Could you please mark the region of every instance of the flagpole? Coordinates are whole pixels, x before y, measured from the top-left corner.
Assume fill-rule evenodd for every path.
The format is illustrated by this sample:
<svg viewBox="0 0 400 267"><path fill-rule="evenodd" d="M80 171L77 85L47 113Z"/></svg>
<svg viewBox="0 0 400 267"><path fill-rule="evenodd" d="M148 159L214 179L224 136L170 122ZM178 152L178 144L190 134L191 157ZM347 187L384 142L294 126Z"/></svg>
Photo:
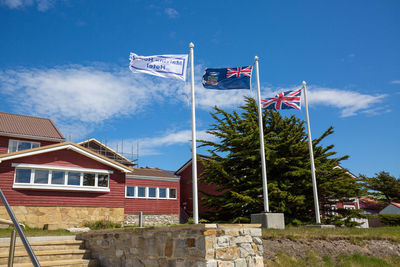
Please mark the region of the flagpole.
<svg viewBox="0 0 400 267"><path fill-rule="evenodd" d="M196 141L196 136L195 113L195 104L194 81L194 58L193 53L194 44L191 42L189 45L190 51L191 73L191 101L192 107L191 105L192 117L192 179L193 201L193 220L194 224L198 224L198 200L197 177L197 164Z"/></svg>
<svg viewBox="0 0 400 267"><path fill-rule="evenodd" d="M310 126L308 109L307 98L306 82L304 81L302 82L304 94L305 109L306 111L306 118L308 134L308 139L310 158L311 165L312 181L314 199L315 213L316 219L316 223L319 224L321 223L320 217L319 206L317 188L315 170L314 160L312 143L311 132Z"/></svg>
<svg viewBox="0 0 400 267"><path fill-rule="evenodd" d="M255 56L255 60L256 78L257 85L258 107L258 120L259 124L260 146L260 153L261 157L262 173L263 188L264 208L264 212L269 212L268 194L267 181L266 165L265 158L264 138L263 129L262 115L261 102L260 88L259 73L258 58L259 57Z"/></svg>

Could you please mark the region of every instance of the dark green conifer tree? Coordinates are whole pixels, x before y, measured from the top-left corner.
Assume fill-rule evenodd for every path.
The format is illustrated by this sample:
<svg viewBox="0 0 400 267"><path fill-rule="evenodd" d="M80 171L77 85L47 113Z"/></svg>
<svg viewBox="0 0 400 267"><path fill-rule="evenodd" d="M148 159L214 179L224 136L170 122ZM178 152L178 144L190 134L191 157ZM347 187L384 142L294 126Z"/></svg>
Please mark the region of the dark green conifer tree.
<svg viewBox="0 0 400 267"><path fill-rule="evenodd" d="M209 184L215 184L219 195L210 195L203 192L206 196L203 200L214 212L207 214L208 219L220 221L241 222L249 222L250 214L263 212L263 189L262 184L257 106L254 99L246 97L244 106L239 107L240 113L236 111L229 113L216 107L211 114L215 121L207 132L219 139L215 142L200 139L201 146L207 146L210 154L209 160L202 160L205 168L199 180ZM310 165L310 161L304 122L294 116L284 117L278 112L264 109L263 116L269 201L271 212L284 212L286 222L297 220L304 222L310 222L315 221ZM330 127L318 138L313 141L315 163L320 207L335 201L360 195L360 187L357 180L347 175L345 169L335 167L348 156L334 158L333 145L323 147L320 143L324 138L333 133L334 128Z"/></svg>

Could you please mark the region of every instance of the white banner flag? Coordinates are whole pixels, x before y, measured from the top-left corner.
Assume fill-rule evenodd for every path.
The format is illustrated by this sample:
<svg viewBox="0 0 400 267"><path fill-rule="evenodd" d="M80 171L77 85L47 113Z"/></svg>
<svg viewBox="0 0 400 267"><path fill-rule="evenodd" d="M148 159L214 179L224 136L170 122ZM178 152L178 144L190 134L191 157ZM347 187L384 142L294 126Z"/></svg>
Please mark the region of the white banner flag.
<svg viewBox="0 0 400 267"><path fill-rule="evenodd" d="M186 74L188 55L166 55L144 56L139 56L133 53L130 53L130 70L135 73L144 73L161 77L169 78L173 78L185 81L186 79Z"/></svg>

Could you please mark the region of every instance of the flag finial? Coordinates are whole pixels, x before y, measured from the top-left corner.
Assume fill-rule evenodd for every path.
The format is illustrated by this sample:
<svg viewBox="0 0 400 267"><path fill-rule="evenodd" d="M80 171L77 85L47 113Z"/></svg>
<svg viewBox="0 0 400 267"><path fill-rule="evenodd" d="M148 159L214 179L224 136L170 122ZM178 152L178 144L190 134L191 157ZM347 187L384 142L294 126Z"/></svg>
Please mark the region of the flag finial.
<svg viewBox="0 0 400 267"><path fill-rule="evenodd" d="M189 48L194 48L194 44L191 42L190 41Z"/></svg>
<svg viewBox="0 0 400 267"><path fill-rule="evenodd" d="M254 59L256 61L258 61L259 57L257 56L255 56Z"/></svg>
<svg viewBox="0 0 400 267"><path fill-rule="evenodd" d="M305 86L306 84L305 80L304 82L303 80L302 85Z"/></svg>

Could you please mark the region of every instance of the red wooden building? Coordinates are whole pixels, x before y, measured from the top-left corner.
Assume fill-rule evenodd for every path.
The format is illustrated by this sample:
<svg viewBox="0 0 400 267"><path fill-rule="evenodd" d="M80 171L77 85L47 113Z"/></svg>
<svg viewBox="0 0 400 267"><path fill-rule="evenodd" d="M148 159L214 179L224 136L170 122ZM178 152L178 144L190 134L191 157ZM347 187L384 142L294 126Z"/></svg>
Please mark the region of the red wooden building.
<svg viewBox="0 0 400 267"><path fill-rule="evenodd" d="M134 222L136 214L141 211L146 217L146 222L150 224L165 223L177 223L179 219L179 178L159 169L134 169L115 160L109 155L102 155L89 148L70 142L64 142L64 138L52 122L48 119L0 112L0 186L19 221L33 227L42 227L46 224L53 228L65 228L75 226L80 226L86 221L93 221L105 219L117 222ZM0 206L0 218L8 218L4 206Z"/></svg>

